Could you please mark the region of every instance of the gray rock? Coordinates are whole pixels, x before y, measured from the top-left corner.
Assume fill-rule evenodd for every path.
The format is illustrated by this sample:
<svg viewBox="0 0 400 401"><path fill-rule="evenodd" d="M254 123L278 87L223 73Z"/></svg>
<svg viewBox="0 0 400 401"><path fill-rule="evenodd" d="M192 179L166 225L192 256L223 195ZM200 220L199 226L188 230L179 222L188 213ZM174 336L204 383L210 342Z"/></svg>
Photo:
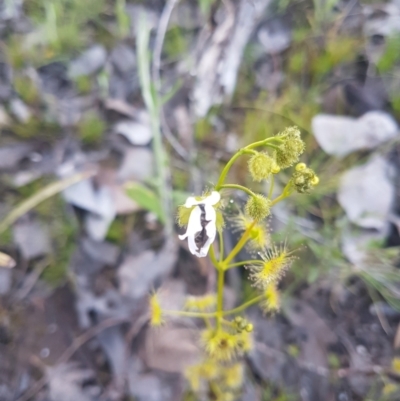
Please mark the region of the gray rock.
<svg viewBox="0 0 400 401"><path fill-rule="evenodd" d="M374 149L381 144L400 135L396 121L387 113L380 111L372 111L366 113L358 119L350 117L322 114L315 116L312 121L312 130L315 137L320 146L326 153L337 156L342 157L355 151L362 150Z"/></svg>
<svg viewBox="0 0 400 401"><path fill-rule="evenodd" d="M395 195L395 189L389 177L390 169L389 163L381 156L378 155L371 158L366 164L352 168L345 173L341 178L338 191L338 200L351 222L361 227L382 230L386 227L389 216Z"/></svg>
<svg viewBox="0 0 400 401"><path fill-rule="evenodd" d="M124 44L118 44L113 50L111 54L111 61L113 65L120 74L124 75L135 70L136 64L136 56L132 48Z"/></svg>
<svg viewBox="0 0 400 401"><path fill-rule="evenodd" d="M28 260L51 253L51 248L50 235L47 227L34 220L25 220L16 223L13 230L14 241L25 260Z"/></svg>
<svg viewBox="0 0 400 401"><path fill-rule="evenodd" d="M273 19L262 25L258 32L257 36L259 41L262 45L267 53L272 54L276 54L281 52L287 49L291 42L291 33L288 27L284 25L282 21L278 19Z"/></svg>
<svg viewBox="0 0 400 401"><path fill-rule="evenodd" d="M16 168L21 160L28 156L32 152L33 148L32 144L26 143L16 143L6 146L0 147L0 170L10 170Z"/></svg>
<svg viewBox="0 0 400 401"><path fill-rule="evenodd" d="M105 237L109 227L116 215L116 209L110 190L106 187L101 187L95 190L91 180L84 180L70 187L63 191L63 194L67 202L76 206L89 212L85 217L85 225L87 232L92 239L96 241L102 241Z"/></svg>
<svg viewBox="0 0 400 401"><path fill-rule="evenodd" d="M95 241L90 238L86 237L82 239L81 244L82 248L89 257L94 260L98 261L107 265L114 265L117 261L118 256L120 251L118 246L106 241Z"/></svg>
<svg viewBox="0 0 400 401"><path fill-rule="evenodd" d="M154 285L156 281L168 275L174 266L177 256L177 244L175 239L171 238L166 243L161 250L157 253L151 250L146 250L136 256L128 255L122 263L118 270L118 278L120 285L120 291L122 295L135 299L140 298L147 294Z"/></svg>
<svg viewBox="0 0 400 401"><path fill-rule="evenodd" d="M10 102L9 104L10 110L15 117L19 122L26 123L31 117L31 112L27 105L20 99L18 98L13 98Z"/></svg>
<svg viewBox="0 0 400 401"><path fill-rule="evenodd" d="M122 182L129 180L133 180L144 181L149 178L153 176L154 170L154 160L153 153L150 149L142 147L130 147L126 149L123 159L122 164L118 172L118 179Z"/></svg>
<svg viewBox="0 0 400 401"><path fill-rule="evenodd" d="M105 63L107 58L107 54L106 49L100 45L96 45L83 52L81 56L76 59L71 63L69 71L69 77L75 78L84 75L89 75L94 73L101 69Z"/></svg>
<svg viewBox="0 0 400 401"><path fill-rule="evenodd" d="M12 282L12 271L8 268L6 268L0 267L0 295L4 295L8 293L11 288Z"/></svg>
<svg viewBox="0 0 400 401"><path fill-rule="evenodd" d="M120 122L115 125L114 130L116 134L122 135L133 145L147 145L151 140L153 135L150 126L149 122L144 119L141 121L125 120Z"/></svg>

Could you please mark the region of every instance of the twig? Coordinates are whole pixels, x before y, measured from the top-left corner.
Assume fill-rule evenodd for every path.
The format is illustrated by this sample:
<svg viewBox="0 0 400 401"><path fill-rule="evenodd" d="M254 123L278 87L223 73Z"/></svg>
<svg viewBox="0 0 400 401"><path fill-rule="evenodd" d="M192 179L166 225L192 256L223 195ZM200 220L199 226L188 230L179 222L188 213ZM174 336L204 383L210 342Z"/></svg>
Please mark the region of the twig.
<svg viewBox="0 0 400 401"><path fill-rule="evenodd" d="M14 208L4 219L0 224L0 233L4 232L7 228L11 226L13 223L30 210L34 208L42 202L46 200L76 183L83 180L95 175L96 171L90 170L92 171L87 171L78 173L66 178L50 184L41 189L41 190L28 198Z"/></svg>
<svg viewBox="0 0 400 401"><path fill-rule="evenodd" d="M35 268L29 275L25 281L23 287L18 290L15 295L15 299L19 300L19 301L24 299L29 293L32 289L42 273L49 264L49 261L50 260L46 259L37 264Z"/></svg>

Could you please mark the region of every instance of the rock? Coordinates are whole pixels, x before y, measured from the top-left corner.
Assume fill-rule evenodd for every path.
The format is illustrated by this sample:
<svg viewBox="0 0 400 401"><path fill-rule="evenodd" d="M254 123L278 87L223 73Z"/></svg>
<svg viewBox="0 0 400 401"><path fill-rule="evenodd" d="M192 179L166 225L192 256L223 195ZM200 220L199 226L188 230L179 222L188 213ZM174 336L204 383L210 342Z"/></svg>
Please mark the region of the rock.
<svg viewBox="0 0 400 401"><path fill-rule="evenodd" d="M26 143L14 143L16 144L11 144L7 146L0 147L0 170L10 170L16 168L22 159L26 158L32 152L33 148L32 144Z"/></svg>
<svg viewBox="0 0 400 401"><path fill-rule="evenodd" d="M331 155L342 157L355 151L362 150L374 149L381 144L398 136L399 132L396 121L389 114L379 111L370 111L357 119L350 117L332 115L320 114L314 117L312 121L312 131L318 143L325 152Z"/></svg>
<svg viewBox="0 0 400 401"><path fill-rule="evenodd" d="M143 119L142 121L138 121L128 120L121 121L115 125L114 130L116 134L122 135L133 145L147 145L151 140L153 135L151 129L150 124L148 120Z"/></svg>
<svg viewBox="0 0 400 401"><path fill-rule="evenodd" d="M145 181L146 180L153 176L154 170L154 160L153 153L150 149L142 147L130 147L127 148L123 157L122 165L119 169L118 174L118 178L121 182L125 182L129 180Z"/></svg>
<svg viewBox="0 0 400 401"><path fill-rule="evenodd" d="M47 227L34 220L26 220L15 223L13 230L14 243L15 242L24 259L29 260L45 255L51 252L50 234Z"/></svg>
<svg viewBox="0 0 400 401"><path fill-rule="evenodd" d="M9 117L4 107L0 106L0 128L4 126L8 126L10 123L11 122Z"/></svg>
<svg viewBox="0 0 400 401"><path fill-rule="evenodd" d="M153 369L157 369L169 372L184 373L185 369L190 366L200 362L201 354L198 340L198 330L175 327L168 325L155 330L150 329L147 333L144 357L144 361L149 368Z"/></svg>
<svg viewBox="0 0 400 401"><path fill-rule="evenodd" d="M15 117L19 122L24 123L28 122L32 115L30 110L28 107L21 99L17 98L13 98L10 102L9 104L10 110Z"/></svg>
<svg viewBox="0 0 400 401"><path fill-rule="evenodd" d="M400 6L398 2L392 1L384 4L374 5L376 4L364 5L363 9L365 17L364 25L363 28L365 36L369 37L370 36L377 35L390 36L395 35L400 32Z"/></svg>
<svg viewBox="0 0 400 401"><path fill-rule="evenodd" d="M287 26L286 27L281 20L274 18L263 24L259 30L257 36L259 41L262 45L268 54L276 54L281 52L287 49L291 42L291 33Z"/></svg>
<svg viewBox="0 0 400 401"><path fill-rule="evenodd" d="M3 295L7 294L11 288L12 282L12 271L8 268L0 267L0 296Z"/></svg>
<svg viewBox="0 0 400 401"><path fill-rule="evenodd" d="M87 255L92 259L107 265L113 266L117 261L120 252L119 247L109 242L105 241L95 241L90 238L86 237L82 239L81 244L82 248Z"/></svg>
<svg viewBox="0 0 400 401"><path fill-rule="evenodd" d="M361 267L366 263L368 256L368 249L372 243L382 242L387 236L389 232L389 224L387 222L382 230L368 230L357 227L352 227L344 228L341 237L341 246L343 253L350 262L356 266Z"/></svg>
<svg viewBox="0 0 400 401"><path fill-rule="evenodd" d="M118 270L118 278L120 285L120 291L122 295L135 299L141 298L147 294L154 285L156 281L168 275L174 266L177 258L177 244L175 239L171 238L166 243L161 250L157 253L151 250L146 250L136 256L128 255L122 263Z"/></svg>
<svg viewBox="0 0 400 401"><path fill-rule="evenodd" d="M92 239L96 241L102 241L105 237L109 227L115 217L116 213L115 205L110 190L106 187L101 187L95 190L91 180L84 180L70 187L63 191L63 194L67 202L76 206L89 212L85 217L85 225L87 232Z"/></svg>
<svg viewBox="0 0 400 401"><path fill-rule="evenodd" d="M103 46L99 45L95 45L84 52L76 59L71 63L69 70L69 75L72 79L80 76L93 74L102 68L105 63L107 58L107 54L106 50Z"/></svg>
<svg viewBox="0 0 400 401"><path fill-rule="evenodd" d="M379 230L383 230L387 223L395 195L395 190L393 185L389 178L390 165L383 157L378 155L371 158L366 164L352 168L341 176L338 192L338 200L351 222L361 227Z"/></svg>
<svg viewBox="0 0 400 401"><path fill-rule="evenodd" d="M124 44L118 44L113 50L111 54L111 61L113 65L119 73L123 75L133 72L136 66L136 56L132 48Z"/></svg>

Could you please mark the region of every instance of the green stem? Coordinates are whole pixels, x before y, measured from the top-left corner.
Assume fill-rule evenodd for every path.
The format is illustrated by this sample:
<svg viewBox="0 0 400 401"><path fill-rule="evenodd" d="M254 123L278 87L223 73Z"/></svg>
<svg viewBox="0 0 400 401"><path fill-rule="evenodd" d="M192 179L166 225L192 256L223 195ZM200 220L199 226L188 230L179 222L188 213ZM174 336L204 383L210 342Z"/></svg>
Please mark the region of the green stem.
<svg viewBox="0 0 400 401"><path fill-rule="evenodd" d="M270 186L269 190L268 197L270 200L273 194L274 184L274 176L272 173L271 178Z"/></svg>
<svg viewBox="0 0 400 401"><path fill-rule="evenodd" d="M237 255L246 243L254 226L256 222L255 219L252 223L246 230L239 241L226 258L223 262L223 266L226 270L226 266L228 266L229 262Z"/></svg>
<svg viewBox="0 0 400 401"><path fill-rule="evenodd" d="M244 192L250 196L255 196L255 193L249 189L241 185L235 184L224 184L220 186L220 189L236 189L240 190Z"/></svg>
<svg viewBox="0 0 400 401"><path fill-rule="evenodd" d="M263 261L259 260L248 260L244 261L238 262L231 264L230 264L227 266L226 266L225 270L229 270L228 269L244 265L255 264L263 264Z"/></svg>
<svg viewBox="0 0 400 401"><path fill-rule="evenodd" d="M281 195L280 195L271 202L271 207L273 206L282 200L286 198L290 195L292 191L292 187L290 181L285 187Z"/></svg>
<svg viewBox="0 0 400 401"><path fill-rule="evenodd" d="M267 144L265 145L276 150L279 150L279 146L272 144Z"/></svg>
<svg viewBox="0 0 400 401"><path fill-rule="evenodd" d="M218 192L225 181L227 175L230 169L236 160L242 155L248 153L254 153L253 151L249 151L248 149L243 148L234 154L225 166L222 171L218 181L215 187L216 192L217 190Z"/></svg>
<svg viewBox="0 0 400 401"><path fill-rule="evenodd" d="M218 331L221 327L221 321L223 313L223 303L224 283L224 270L220 267L218 270L218 277L217 298L217 329Z"/></svg>
<svg viewBox="0 0 400 401"><path fill-rule="evenodd" d="M227 175L230 169L234 163L241 155L248 154L255 154L254 148L262 146L271 145L270 142L276 141L275 142L281 143L284 141L280 138L272 137L251 144L241 149L234 154L225 166L222 171L218 181L215 187L215 191L219 191L225 181Z"/></svg>
<svg viewBox="0 0 400 401"><path fill-rule="evenodd" d="M283 143L284 141L283 139L276 137L271 137L257 142L255 142L245 147L244 149L253 149L257 147L264 146L268 145L269 143L275 141L279 143Z"/></svg>
<svg viewBox="0 0 400 401"><path fill-rule="evenodd" d="M236 308L226 311L223 312L223 316L225 316L239 313L243 311L252 305L257 303L261 301L264 297L263 295L260 295L248 301Z"/></svg>
<svg viewBox="0 0 400 401"><path fill-rule="evenodd" d="M223 234L222 230L218 230L219 238L220 249L219 252L220 253L219 258L219 262L221 263L224 257L224 243Z"/></svg>
<svg viewBox="0 0 400 401"><path fill-rule="evenodd" d="M171 310L162 310L163 314L175 315L198 318L212 318L217 316L217 312L191 312L187 311Z"/></svg>
<svg viewBox="0 0 400 401"><path fill-rule="evenodd" d="M219 265L219 263L216 258L214 249L213 244L211 244L209 252L210 257L211 261L216 268L218 269Z"/></svg>
<svg viewBox="0 0 400 401"><path fill-rule="evenodd" d="M163 215L165 222L166 235L173 233L173 220L171 216L172 203L171 192L168 185L169 175L167 155L164 149L161 132L160 111L158 95L153 92L153 85L150 74L150 64L149 49L150 33L151 29L143 13L139 19L139 27L137 31L136 45L137 53L139 82L143 99L150 117L150 124L153 135L153 139L152 143L155 156L156 183L158 195L161 202Z"/></svg>

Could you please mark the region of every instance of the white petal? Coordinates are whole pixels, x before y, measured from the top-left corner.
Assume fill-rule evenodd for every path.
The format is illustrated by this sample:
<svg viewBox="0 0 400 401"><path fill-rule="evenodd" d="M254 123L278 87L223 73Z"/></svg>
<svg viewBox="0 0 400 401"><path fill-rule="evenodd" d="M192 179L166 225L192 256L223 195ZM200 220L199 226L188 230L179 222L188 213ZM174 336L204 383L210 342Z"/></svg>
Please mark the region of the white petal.
<svg viewBox="0 0 400 401"><path fill-rule="evenodd" d="M189 236L195 236L195 234L202 230L201 221L201 211L200 207L195 207L191 212L189 219L186 233L178 237L182 240Z"/></svg>
<svg viewBox="0 0 400 401"><path fill-rule="evenodd" d="M210 195L201 201L201 203L203 203L207 205L214 205L218 203L220 201L221 197L219 192L215 191L213 191Z"/></svg>
<svg viewBox="0 0 400 401"><path fill-rule="evenodd" d="M215 238L215 235L214 238L208 238L206 242L202 248L200 248L200 252L198 254L196 251L196 256L200 257L204 257L207 256L209 249L211 245Z"/></svg>
<svg viewBox="0 0 400 401"><path fill-rule="evenodd" d="M195 237L194 235L190 235L188 238L188 245L189 249L192 254L197 256L200 257L200 255L198 251L198 247L196 243L195 242Z"/></svg>
<svg viewBox="0 0 400 401"><path fill-rule="evenodd" d="M195 205L199 205L197 204L202 203L202 201L197 201L195 197L188 197L184 205L187 208L189 208Z"/></svg>
<svg viewBox="0 0 400 401"><path fill-rule="evenodd" d="M214 208L214 207L209 204L205 204L204 208L205 212L205 219L210 222L207 226L207 228L210 224L214 224L215 226L216 218L216 212Z"/></svg>

